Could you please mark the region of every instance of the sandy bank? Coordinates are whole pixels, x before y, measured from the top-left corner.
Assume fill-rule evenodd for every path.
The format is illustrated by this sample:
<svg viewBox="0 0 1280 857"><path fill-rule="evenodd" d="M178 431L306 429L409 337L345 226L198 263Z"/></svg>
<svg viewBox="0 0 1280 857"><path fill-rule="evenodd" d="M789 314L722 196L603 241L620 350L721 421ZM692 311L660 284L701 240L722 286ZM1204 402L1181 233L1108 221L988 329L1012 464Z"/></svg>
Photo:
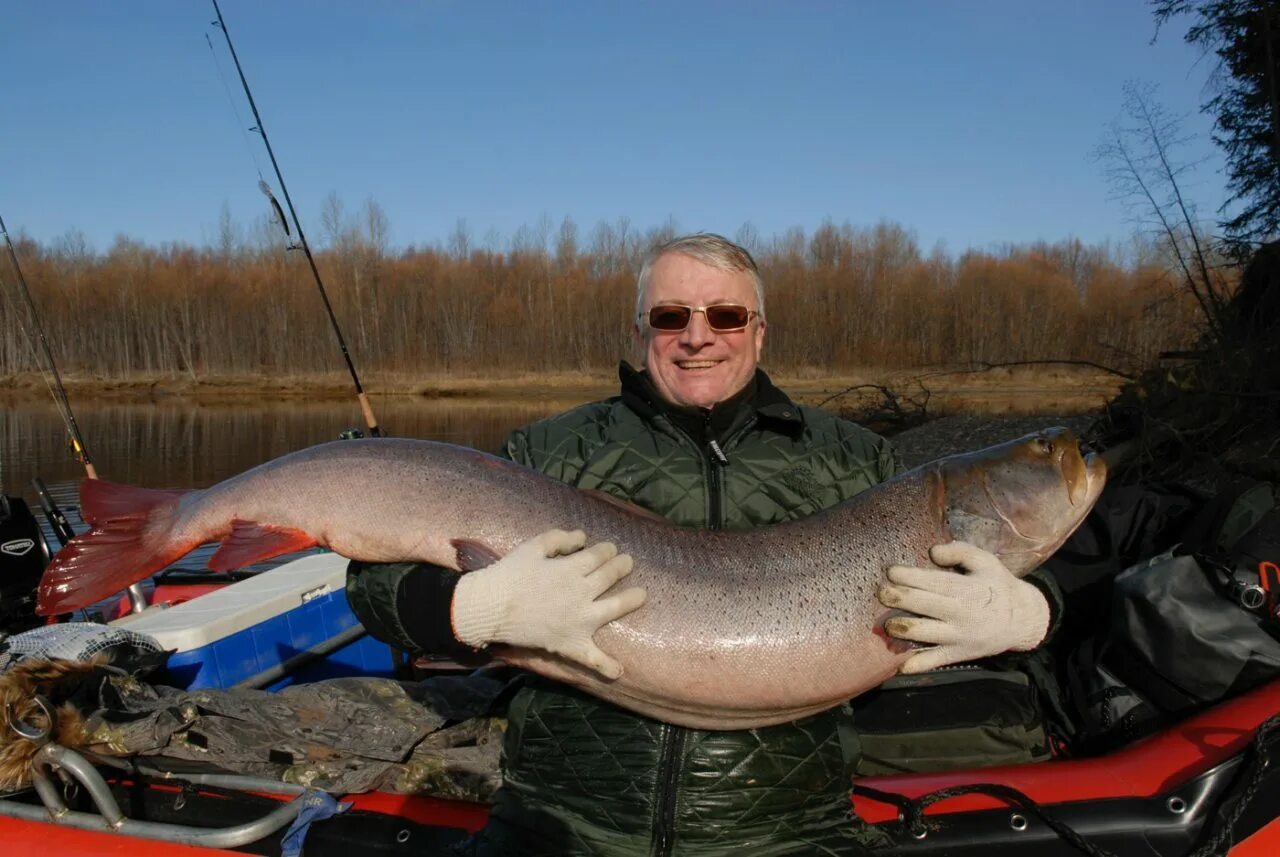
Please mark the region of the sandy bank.
<svg viewBox="0 0 1280 857"><path fill-rule="evenodd" d="M855 409L895 396L904 407L923 407L933 414L978 410L996 413L1037 413L1049 406L1050 412L1073 413L1094 409L1117 392L1121 377L1088 367L1053 364L1010 367L933 367L902 369L869 368L828 374L814 369L770 372L775 382L801 402L839 409ZM286 376L183 376L110 378L71 373L63 378L71 401L95 400L144 402L183 399L204 402L255 402L289 400L338 400L354 395L350 377L341 373ZM501 404L534 400L576 403L611 395L617 390L614 369L578 373L494 375L426 375L371 373L363 377L365 389L375 402L381 397L412 397L429 400L463 399ZM0 377L0 401L48 400L51 394L44 378L34 372Z"/></svg>

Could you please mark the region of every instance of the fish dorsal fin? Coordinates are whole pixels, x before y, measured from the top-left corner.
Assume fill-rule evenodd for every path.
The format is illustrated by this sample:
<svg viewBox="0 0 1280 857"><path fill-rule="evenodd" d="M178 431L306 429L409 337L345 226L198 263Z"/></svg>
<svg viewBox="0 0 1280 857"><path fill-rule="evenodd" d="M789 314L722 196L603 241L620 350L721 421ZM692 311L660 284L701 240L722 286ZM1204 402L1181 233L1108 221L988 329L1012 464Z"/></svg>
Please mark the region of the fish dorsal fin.
<svg viewBox="0 0 1280 857"><path fill-rule="evenodd" d="M302 530L273 526L237 519L232 522L232 530L208 562L208 567L216 571L227 571L287 553L314 547L317 543L316 539Z"/></svg>
<svg viewBox="0 0 1280 857"><path fill-rule="evenodd" d="M627 512L650 520L670 523L666 518L650 510L597 489L580 489L585 493Z"/></svg>
<svg viewBox="0 0 1280 857"><path fill-rule="evenodd" d="M459 570L463 572L468 572L489 566L499 559L500 555L490 547L480 542L463 538L450 540L450 544L454 547Z"/></svg>

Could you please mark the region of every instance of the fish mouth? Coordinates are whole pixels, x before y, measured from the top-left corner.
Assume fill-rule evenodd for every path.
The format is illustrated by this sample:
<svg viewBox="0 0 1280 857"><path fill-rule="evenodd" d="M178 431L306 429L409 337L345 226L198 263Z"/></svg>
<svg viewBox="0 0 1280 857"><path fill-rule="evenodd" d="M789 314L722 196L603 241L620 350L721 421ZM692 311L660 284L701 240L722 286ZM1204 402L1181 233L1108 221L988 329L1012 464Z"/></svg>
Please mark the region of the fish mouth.
<svg viewBox="0 0 1280 857"><path fill-rule="evenodd" d="M1085 442L1071 438L1074 442L1072 448L1062 450L1060 464L1068 490L1068 499L1073 507L1084 505L1085 510L1091 508L1098 498L1106 481L1107 467L1104 459Z"/></svg>
<svg viewBox="0 0 1280 857"><path fill-rule="evenodd" d="M1043 430L1028 438L1027 442L1037 444L1040 452L1050 454L1065 486L1069 505L1073 508L1091 508L1100 493L1106 477L1106 466L1102 459L1070 430L1062 427L1056 427Z"/></svg>
<svg viewBox="0 0 1280 857"><path fill-rule="evenodd" d="M1106 482L1107 468L1104 458L1066 428L1054 428L1041 433L1037 438L1054 444L1057 467L1065 485L1069 507L1076 516L1074 523L1051 546L1049 554L1057 550L1083 522L1098 500Z"/></svg>

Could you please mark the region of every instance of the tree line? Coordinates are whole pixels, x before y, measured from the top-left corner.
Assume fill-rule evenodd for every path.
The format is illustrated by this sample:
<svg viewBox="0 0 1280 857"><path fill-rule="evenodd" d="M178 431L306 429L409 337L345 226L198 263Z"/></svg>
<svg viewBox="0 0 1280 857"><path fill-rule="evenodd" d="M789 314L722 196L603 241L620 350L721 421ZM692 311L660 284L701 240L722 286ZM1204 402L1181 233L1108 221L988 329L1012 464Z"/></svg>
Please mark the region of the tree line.
<svg viewBox="0 0 1280 857"><path fill-rule="evenodd" d="M940 248L923 253L911 231L893 222L863 227L827 222L811 232L797 229L763 239L748 224L732 236L755 254L766 284L767 366L776 371L831 373L866 367L905 368L930 365L1050 359L1085 360L1129 372L1152 364L1162 351L1184 347L1194 338L1197 309L1155 244L1088 246L1074 239L950 255ZM570 220L524 228L510 239L475 241L463 222L442 245L391 249L385 215L372 200L352 216L332 197L322 213L323 245L315 257L357 366L368 372L480 374L601 370L631 355L635 273L649 249L677 233L673 223L642 232L625 220L599 224L586 235ZM210 246L146 245L121 237L105 253L92 250L74 233L52 245L20 238L16 248L60 370L109 378L157 376L304 375L341 370L341 357L304 258L281 243L268 223L240 231L224 213L221 234ZM22 330L32 322L16 299L10 272L0 267L0 376L39 368Z"/></svg>

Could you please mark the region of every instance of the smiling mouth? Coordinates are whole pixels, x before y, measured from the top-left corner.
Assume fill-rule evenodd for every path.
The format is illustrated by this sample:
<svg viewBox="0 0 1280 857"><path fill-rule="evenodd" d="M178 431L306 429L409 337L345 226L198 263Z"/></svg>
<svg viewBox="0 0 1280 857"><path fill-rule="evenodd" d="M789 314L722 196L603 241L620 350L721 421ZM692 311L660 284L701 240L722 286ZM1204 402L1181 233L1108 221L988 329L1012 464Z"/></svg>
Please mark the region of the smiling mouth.
<svg viewBox="0 0 1280 857"><path fill-rule="evenodd" d="M721 361L701 360L687 360L685 361L677 361L676 364L681 370L704 370L713 368L718 365Z"/></svg>

